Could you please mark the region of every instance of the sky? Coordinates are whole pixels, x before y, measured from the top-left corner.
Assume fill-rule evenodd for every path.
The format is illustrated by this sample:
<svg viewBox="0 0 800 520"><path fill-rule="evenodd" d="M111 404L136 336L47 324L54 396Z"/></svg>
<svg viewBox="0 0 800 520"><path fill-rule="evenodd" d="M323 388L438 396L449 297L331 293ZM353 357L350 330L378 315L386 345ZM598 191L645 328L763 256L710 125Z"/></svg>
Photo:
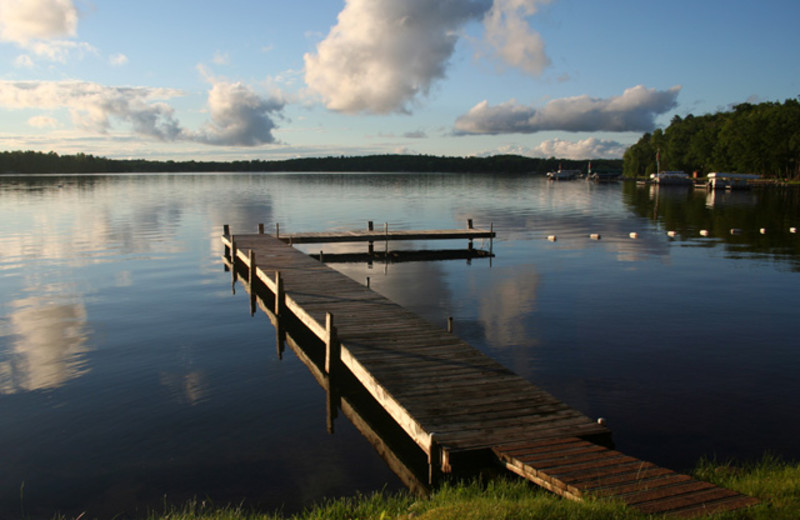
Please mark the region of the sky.
<svg viewBox="0 0 800 520"><path fill-rule="evenodd" d="M401 153L446 156L483 156L511 153L535 157L618 158L645 133L668 126L674 116L712 114L740 103L779 102L800 96L800 3L796 0L413 0L137 0L0 0L0 150L33 150L63 154L84 153L108 157L186 160L260 160Z"/></svg>

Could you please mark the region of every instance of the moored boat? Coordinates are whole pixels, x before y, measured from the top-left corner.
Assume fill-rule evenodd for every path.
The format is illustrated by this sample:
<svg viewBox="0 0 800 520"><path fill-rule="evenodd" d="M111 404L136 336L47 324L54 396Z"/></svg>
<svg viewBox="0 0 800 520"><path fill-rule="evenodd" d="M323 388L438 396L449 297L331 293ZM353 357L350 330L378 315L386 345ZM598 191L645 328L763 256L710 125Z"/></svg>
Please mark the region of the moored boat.
<svg viewBox="0 0 800 520"><path fill-rule="evenodd" d="M559 170L546 173L549 180L571 180L575 179L581 175L581 170L568 170L559 169Z"/></svg>
<svg viewBox="0 0 800 520"><path fill-rule="evenodd" d="M682 171L663 171L665 172L653 173L650 176L650 181L655 184L660 185L677 185L688 186L693 184L693 180L689 175Z"/></svg>
<svg viewBox="0 0 800 520"><path fill-rule="evenodd" d="M711 189L749 189L751 186L751 182L760 179L761 175L753 174L725 173L714 172L707 174L707 187Z"/></svg>

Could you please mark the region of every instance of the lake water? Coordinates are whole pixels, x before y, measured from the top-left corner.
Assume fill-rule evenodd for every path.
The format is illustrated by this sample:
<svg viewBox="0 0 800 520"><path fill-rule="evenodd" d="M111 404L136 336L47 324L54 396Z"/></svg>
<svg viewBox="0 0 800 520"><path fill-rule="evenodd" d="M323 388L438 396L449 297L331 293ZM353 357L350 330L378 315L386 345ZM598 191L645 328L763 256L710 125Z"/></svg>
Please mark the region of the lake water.
<svg viewBox="0 0 800 520"><path fill-rule="evenodd" d="M290 350L278 360L274 328L261 312L251 318L246 291L231 292L231 275L223 269L219 236L225 223L236 233L254 232L258 223L286 232L362 228L369 221L399 229L463 228L470 217L477 227L495 226L494 259L384 264L333 264L359 282L369 277L373 289L442 327L452 315L458 336L591 417L606 417L620 451L678 470L690 468L702 455L753 460L767 451L797 461L800 426L800 236L788 230L800 224L800 194L787 188L708 194L702 190L641 187L628 183L598 185L581 181L554 183L532 176L432 174L211 174L0 177L0 517L50 518L54 512L133 515L194 499L293 512L324 497L404 487L368 442L344 417L338 418L333 436L326 431L325 393ZM325 250L362 250L365 246L325 246ZM412 248L441 246L420 243L403 245Z"/></svg>

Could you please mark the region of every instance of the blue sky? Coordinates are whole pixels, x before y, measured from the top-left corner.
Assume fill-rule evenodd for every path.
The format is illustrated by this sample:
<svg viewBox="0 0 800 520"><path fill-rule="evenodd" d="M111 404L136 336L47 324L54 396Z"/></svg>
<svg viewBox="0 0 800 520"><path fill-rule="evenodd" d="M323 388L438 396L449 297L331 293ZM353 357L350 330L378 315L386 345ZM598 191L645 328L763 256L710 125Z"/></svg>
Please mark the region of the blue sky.
<svg viewBox="0 0 800 520"><path fill-rule="evenodd" d="M279 159L308 156L402 153L467 156L505 153L572 158L618 157L646 131L666 126L674 115L713 113L743 102L781 101L800 95L800 2L707 0L656 2L636 0L335 0L253 1L168 0L127 2L100 0L0 0L0 148L160 159Z"/></svg>

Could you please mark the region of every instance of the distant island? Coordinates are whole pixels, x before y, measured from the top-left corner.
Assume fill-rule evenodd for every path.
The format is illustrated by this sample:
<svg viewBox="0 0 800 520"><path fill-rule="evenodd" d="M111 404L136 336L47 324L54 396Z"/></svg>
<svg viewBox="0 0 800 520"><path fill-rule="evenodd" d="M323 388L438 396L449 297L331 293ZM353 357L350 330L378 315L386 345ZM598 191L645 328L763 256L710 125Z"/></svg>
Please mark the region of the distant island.
<svg viewBox="0 0 800 520"><path fill-rule="evenodd" d="M456 173L500 173L541 174L562 168L566 169L587 170L590 161L549 158L534 158L517 155L499 155L487 157L453 157L422 155L399 155L391 154L347 157L301 158L281 160L204 161L160 161L140 159L112 159L85 154L67 155L29 151L0 151L0 174L85 173L133 173L224 172L433 172ZM619 159L591 159L592 168L598 170L622 170L623 161Z"/></svg>

